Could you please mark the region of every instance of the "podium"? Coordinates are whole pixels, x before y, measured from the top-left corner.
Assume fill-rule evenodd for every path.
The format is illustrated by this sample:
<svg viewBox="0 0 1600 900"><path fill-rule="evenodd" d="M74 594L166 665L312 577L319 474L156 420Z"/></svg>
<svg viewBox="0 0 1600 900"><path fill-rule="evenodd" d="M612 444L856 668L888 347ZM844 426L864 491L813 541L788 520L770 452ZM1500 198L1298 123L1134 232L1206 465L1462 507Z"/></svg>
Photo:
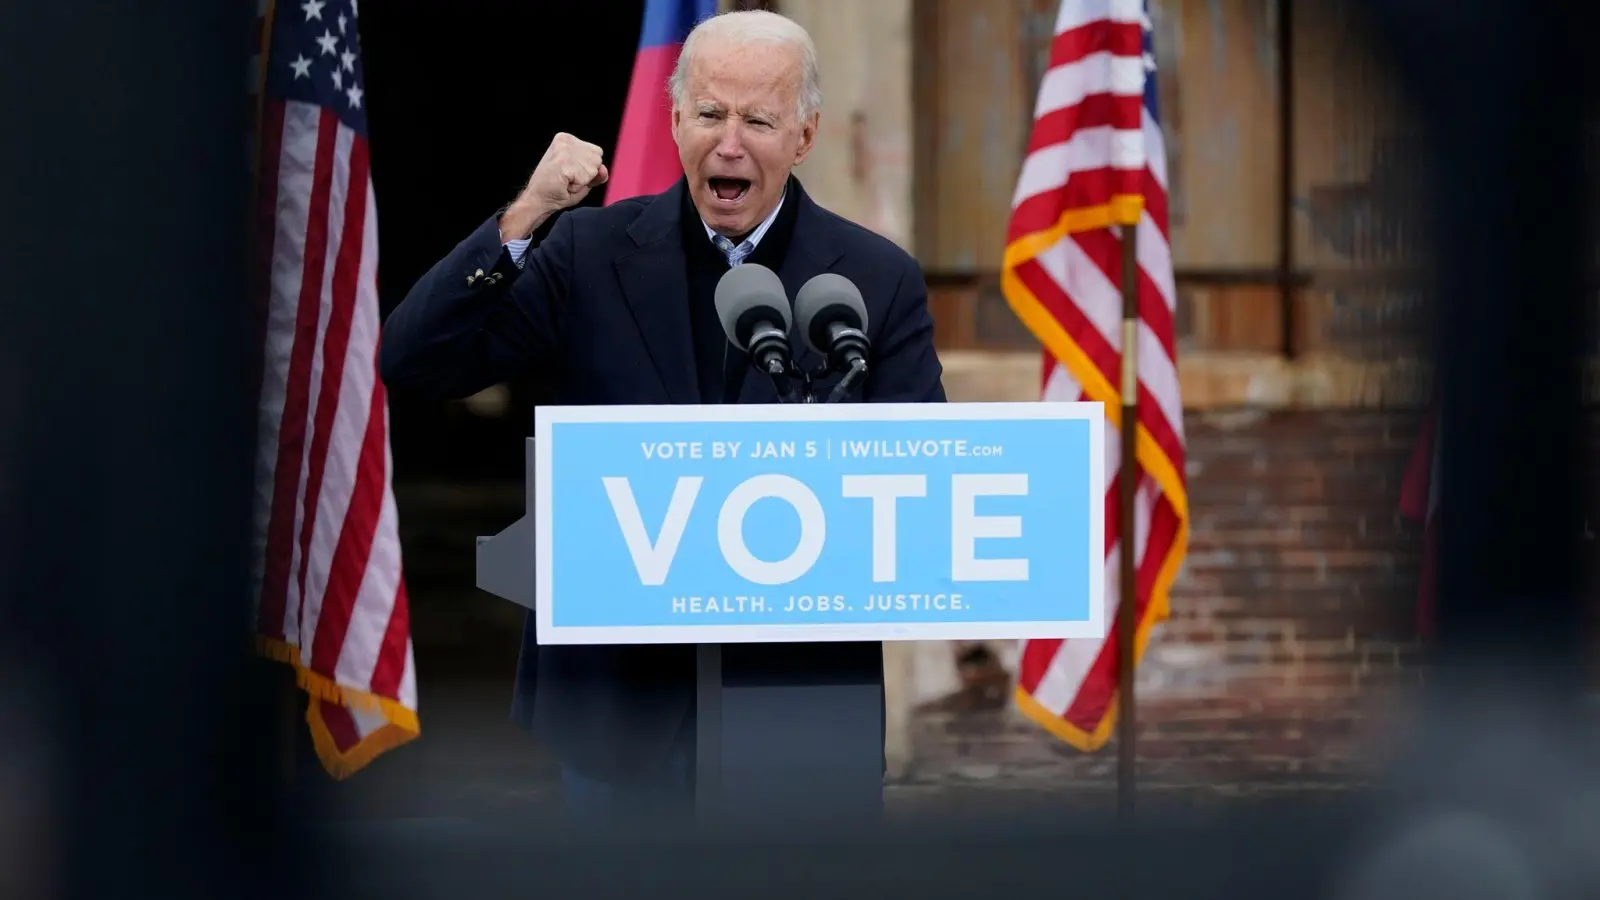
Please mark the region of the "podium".
<svg viewBox="0 0 1600 900"><path fill-rule="evenodd" d="M477 586L533 612L540 645L691 644L696 646L696 803L699 813L720 818L824 821L875 817L882 803L884 714L882 641L1104 637L1104 411L1099 403L541 407L527 449L525 516L477 545ZM877 667L831 665L834 658L868 659L876 654Z"/></svg>

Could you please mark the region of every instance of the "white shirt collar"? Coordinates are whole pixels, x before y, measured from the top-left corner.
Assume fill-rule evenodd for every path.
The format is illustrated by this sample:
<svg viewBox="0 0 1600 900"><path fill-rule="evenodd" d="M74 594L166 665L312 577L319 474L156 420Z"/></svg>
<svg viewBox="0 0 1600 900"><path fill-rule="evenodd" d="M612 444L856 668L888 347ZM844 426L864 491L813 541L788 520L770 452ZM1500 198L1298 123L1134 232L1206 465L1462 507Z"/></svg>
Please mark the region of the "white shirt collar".
<svg viewBox="0 0 1600 900"><path fill-rule="evenodd" d="M770 229L778 215L786 198L786 189L784 195L780 196L779 202L774 209L758 227L740 244L735 246L742 246L744 242L750 244L753 249ZM709 239L715 244L718 234L702 221Z"/></svg>

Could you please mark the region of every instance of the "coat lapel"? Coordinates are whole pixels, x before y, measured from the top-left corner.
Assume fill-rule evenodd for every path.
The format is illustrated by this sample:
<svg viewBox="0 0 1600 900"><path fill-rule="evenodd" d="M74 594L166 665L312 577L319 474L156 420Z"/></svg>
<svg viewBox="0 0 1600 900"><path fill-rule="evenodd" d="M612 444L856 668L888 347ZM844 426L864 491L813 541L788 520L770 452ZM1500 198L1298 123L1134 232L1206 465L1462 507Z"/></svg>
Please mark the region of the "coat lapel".
<svg viewBox="0 0 1600 900"><path fill-rule="evenodd" d="M614 263L626 301L667 395L672 403L691 404L699 401L688 301L687 262L678 230L685 185L682 178L672 189L653 197L626 231L636 247Z"/></svg>

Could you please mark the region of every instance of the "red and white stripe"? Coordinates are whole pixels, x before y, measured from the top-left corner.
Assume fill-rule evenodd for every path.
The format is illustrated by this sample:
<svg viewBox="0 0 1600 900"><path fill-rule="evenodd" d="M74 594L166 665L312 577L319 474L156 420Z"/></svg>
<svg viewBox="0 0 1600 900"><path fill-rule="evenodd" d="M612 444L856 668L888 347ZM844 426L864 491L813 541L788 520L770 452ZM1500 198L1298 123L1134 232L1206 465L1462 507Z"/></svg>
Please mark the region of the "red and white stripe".
<svg viewBox="0 0 1600 900"><path fill-rule="evenodd" d="M391 482L388 413L384 387L376 372L379 325L376 218L367 143L328 111L310 104L269 100L262 106L255 215L256 295L263 339L255 509L255 623L264 651L297 667L300 683L311 695L308 719L319 755L330 773L341 778L419 731L409 614Z"/></svg>
<svg viewBox="0 0 1600 900"><path fill-rule="evenodd" d="M1042 398L1047 401L1100 401L1107 410L1106 530L1105 621L1112 623L1107 638L1024 641L1019 665L1017 702L1022 710L1053 733L1079 748L1093 750L1110 738L1119 686L1117 610L1120 593L1120 382L1122 322L1120 223L1137 214L1140 319L1137 330L1140 476L1136 494L1137 653L1141 652L1152 626L1167 616L1167 594L1186 549L1188 516L1184 471L1185 447L1174 329L1175 292L1168 232L1165 151L1160 126L1144 103L1146 79L1154 64L1143 53L1143 34L1149 26L1141 0L1064 0L1058 16L1049 69L1041 83L1031 141L1014 198L1002 284L1010 303L1045 346Z"/></svg>

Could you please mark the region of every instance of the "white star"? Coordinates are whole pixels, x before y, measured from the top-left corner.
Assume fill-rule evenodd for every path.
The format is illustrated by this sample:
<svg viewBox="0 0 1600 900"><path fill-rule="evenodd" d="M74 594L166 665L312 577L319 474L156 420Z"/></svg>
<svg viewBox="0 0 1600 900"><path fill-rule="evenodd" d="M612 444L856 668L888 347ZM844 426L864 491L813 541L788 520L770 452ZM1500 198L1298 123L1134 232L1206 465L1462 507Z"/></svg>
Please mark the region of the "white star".
<svg viewBox="0 0 1600 900"><path fill-rule="evenodd" d="M352 108L359 108L361 104L361 99L364 94L359 85L353 84L346 91L349 102Z"/></svg>
<svg viewBox="0 0 1600 900"><path fill-rule="evenodd" d="M309 78L309 72L312 61L306 58L302 55L299 55L296 60L290 63L291 67L294 71L296 80L303 77Z"/></svg>
<svg viewBox="0 0 1600 900"><path fill-rule="evenodd" d="M357 17L359 16L358 7L358 0L351 0L350 4L351 8L351 12L352 16Z"/></svg>
<svg viewBox="0 0 1600 900"><path fill-rule="evenodd" d="M338 23L341 34L345 33L348 20L346 16L341 13L338 18Z"/></svg>
<svg viewBox="0 0 1600 900"><path fill-rule="evenodd" d="M332 73L332 78L335 88L341 90L343 89L342 78L342 74L338 69L334 69Z"/></svg>
<svg viewBox="0 0 1600 900"><path fill-rule="evenodd" d="M314 18L321 20L321 9L326 5L326 0L306 0L301 6L305 13L307 22Z"/></svg>
<svg viewBox="0 0 1600 900"><path fill-rule="evenodd" d="M315 40L322 48L324 54L331 55L336 55L337 39L331 32L325 32L324 36Z"/></svg>
<svg viewBox="0 0 1600 900"><path fill-rule="evenodd" d="M346 49L340 56L344 69L354 73L354 62L356 58L356 54Z"/></svg>

